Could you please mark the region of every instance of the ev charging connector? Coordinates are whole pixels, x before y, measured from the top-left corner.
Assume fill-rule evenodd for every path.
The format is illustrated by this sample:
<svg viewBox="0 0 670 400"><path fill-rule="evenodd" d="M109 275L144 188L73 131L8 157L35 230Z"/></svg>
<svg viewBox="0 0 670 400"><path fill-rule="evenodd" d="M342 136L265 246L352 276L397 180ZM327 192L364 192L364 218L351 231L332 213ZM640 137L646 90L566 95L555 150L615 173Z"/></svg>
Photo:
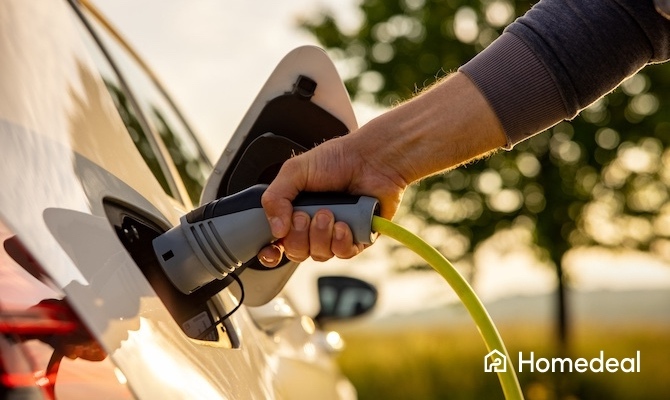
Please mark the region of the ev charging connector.
<svg viewBox="0 0 670 400"><path fill-rule="evenodd" d="M255 257L262 248L274 240L266 215L261 204L261 197L268 185L256 185L235 194L215 200L192 211L182 217L178 226L174 227L153 241L153 246L158 259L164 271L175 287L185 294L190 294L202 286L216 279L223 279L234 272L244 263ZM372 244L377 236L372 230L372 219L379 209L378 201L374 198L337 193L301 193L293 203L294 209L304 211L313 216L318 210L326 208L332 211L337 221L342 221L348 224L352 231L355 243Z"/></svg>

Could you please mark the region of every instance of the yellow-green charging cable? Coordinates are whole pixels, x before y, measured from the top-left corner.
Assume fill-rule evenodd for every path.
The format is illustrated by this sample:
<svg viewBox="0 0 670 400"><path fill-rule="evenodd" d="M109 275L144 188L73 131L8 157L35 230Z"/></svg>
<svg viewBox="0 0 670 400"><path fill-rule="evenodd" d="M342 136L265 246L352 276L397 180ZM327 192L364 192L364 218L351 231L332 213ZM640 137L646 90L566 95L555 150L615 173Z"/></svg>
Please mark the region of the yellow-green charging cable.
<svg viewBox="0 0 670 400"><path fill-rule="evenodd" d="M445 279L459 297L476 324L484 341L488 351L498 350L509 360L509 356L501 337L491 318L481 302L469 284L443 255L420 238L402 227L386 219L376 216L372 220L372 230L392 238L404 245L421 257ZM509 361L504 372L497 372L506 399L511 400L523 399L523 395L513 366Z"/></svg>

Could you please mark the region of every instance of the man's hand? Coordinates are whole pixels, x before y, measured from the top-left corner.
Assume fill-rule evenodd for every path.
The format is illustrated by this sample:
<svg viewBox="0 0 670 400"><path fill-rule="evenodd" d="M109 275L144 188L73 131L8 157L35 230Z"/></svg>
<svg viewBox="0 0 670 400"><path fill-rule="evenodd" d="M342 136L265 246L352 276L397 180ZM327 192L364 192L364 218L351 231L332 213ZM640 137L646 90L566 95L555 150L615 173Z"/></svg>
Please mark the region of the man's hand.
<svg viewBox="0 0 670 400"><path fill-rule="evenodd" d="M347 136L328 141L307 152L285 162L278 175L263 194L262 201L274 236L279 239L275 244L262 249L259 255L260 261L267 266L275 266L280 261L283 251L290 260L300 262L310 257L317 261L326 261L334 256L345 259L351 258L363 250L363 246L353 242L353 234L346 223L335 221L332 212L326 209L320 210L312 218L305 212L293 212L292 202L301 191L332 191L366 195L377 198L380 202L382 215L391 219L399 204L407 184L399 176L393 166L385 165L369 149L369 142L357 143L362 132L358 131Z"/></svg>

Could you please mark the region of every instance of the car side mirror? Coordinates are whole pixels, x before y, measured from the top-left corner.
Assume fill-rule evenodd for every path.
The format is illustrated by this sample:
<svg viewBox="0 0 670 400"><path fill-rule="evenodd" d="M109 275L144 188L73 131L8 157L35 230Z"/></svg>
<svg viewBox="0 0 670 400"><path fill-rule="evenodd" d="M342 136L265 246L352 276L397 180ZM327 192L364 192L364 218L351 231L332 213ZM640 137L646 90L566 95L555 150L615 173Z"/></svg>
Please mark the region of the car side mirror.
<svg viewBox="0 0 670 400"><path fill-rule="evenodd" d="M320 306L320 310L315 319L320 324L326 322L348 319L362 315L373 309L376 303L378 295L375 287L368 283L356 278L340 276L324 276L318 278L317 282Z"/></svg>

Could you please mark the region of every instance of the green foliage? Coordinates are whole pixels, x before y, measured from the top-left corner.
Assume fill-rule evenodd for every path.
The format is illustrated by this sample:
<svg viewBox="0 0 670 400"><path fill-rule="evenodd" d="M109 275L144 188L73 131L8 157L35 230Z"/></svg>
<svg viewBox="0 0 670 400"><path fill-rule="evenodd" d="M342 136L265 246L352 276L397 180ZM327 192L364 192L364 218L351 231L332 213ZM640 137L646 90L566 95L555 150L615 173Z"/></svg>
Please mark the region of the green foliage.
<svg viewBox="0 0 670 400"><path fill-rule="evenodd" d="M564 253L574 246L596 245L651 250L670 258L670 207L663 206L669 196L667 185L670 181L670 152L665 149L670 142L670 90L670 69L667 64L647 68L624 83L622 87L594 104L573 121L563 123L519 145L512 151L500 152L484 160L423 181L409 197L410 211L427 223L424 229L441 229L450 244L439 249L452 259L467 257L485 240L503 231L514 232L534 246L537 255L559 267ZM530 7L529 1L487 0L363 0L359 7L365 19L356 31L340 29L334 16L328 13L302 25L318 38L334 57L347 64L346 84L354 100L376 102L387 107L408 98L449 71L453 71L494 40L506 25Z"/></svg>
<svg viewBox="0 0 670 400"><path fill-rule="evenodd" d="M523 11L529 7L529 1L519 1L514 4L504 1L432 0L399 0L395 1L365 0L359 5L365 19L356 32L345 32L340 29L333 15L327 12L316 20L303 22L303 26L315 35L324 47L332 51L334 57L351 61L354 71L345 81L352 94L372 97L381 104L389 106L401 99L406 99L418 90L434 82L436 78L456 69L497 37L504 26L515 17L515 9ZM486 18L486 14L499 16ZM461 27L457 33L453 26ZM480 26L473 30L473 24Z"/></svg>

